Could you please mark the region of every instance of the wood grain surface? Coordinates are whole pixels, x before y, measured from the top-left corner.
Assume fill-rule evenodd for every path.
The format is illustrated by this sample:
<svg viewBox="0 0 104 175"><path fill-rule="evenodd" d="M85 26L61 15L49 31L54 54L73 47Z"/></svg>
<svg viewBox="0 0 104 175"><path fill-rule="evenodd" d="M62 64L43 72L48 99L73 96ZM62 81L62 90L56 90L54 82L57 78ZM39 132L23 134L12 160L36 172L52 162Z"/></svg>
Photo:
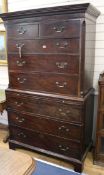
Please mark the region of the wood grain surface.
<svg viewBox="0 0 104 175"><path fill-rule="evenodd" d="M28 154L21 153L17 151L10 150L8 149L0 148L0 175L8 175L6 174L11 175L32 175L30 174L34 171L35 165L35 163L31 157L32 156L26 155Z"/></svg>

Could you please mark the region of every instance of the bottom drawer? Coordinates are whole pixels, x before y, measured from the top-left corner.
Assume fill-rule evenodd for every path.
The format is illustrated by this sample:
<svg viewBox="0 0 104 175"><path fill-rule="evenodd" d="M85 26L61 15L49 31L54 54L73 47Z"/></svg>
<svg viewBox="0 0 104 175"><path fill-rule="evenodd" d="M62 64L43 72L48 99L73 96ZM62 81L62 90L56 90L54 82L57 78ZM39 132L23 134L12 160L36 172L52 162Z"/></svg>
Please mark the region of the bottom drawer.
<svg viewBox="0 0 104 175"><path fill-rule="evenodd" d="M66 156L80 159L81 155L80 143L78 141L78 143L71 140L61 138L53 136L51 136L47 134L41 134L37 132L33 132L29 130L19 128L15 127L10 127L10 140L12 140L29 145L33 146L40 149L44 149L41 151L43 152L43 150L49 151L60 154Z"/></svg>

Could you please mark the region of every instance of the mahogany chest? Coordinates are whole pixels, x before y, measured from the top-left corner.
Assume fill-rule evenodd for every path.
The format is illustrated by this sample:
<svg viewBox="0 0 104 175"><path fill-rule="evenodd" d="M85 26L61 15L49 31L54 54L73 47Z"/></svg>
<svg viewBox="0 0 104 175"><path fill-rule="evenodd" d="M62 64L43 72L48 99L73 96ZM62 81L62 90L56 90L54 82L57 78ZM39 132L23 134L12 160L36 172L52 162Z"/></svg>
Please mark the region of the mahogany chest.
<svg viewBox="0 0 104 175"><path fill-rule="evenodd" d="M95 22L99 12L89 4L81 4L79 5L72 5L46 8L7 13L0 16L4 21L6 27L7 35L8 62L9 78L9 85L6 91L7 104L10 136L9 143L10 148L14 149L21 146L27 148L68 161L75 166L75 171L81 172L83 167L83 162L87 151L91 143L93 114L93 83L94 61L94 48L95 26ZM91 30L92 34L88 35Z"/></svg>

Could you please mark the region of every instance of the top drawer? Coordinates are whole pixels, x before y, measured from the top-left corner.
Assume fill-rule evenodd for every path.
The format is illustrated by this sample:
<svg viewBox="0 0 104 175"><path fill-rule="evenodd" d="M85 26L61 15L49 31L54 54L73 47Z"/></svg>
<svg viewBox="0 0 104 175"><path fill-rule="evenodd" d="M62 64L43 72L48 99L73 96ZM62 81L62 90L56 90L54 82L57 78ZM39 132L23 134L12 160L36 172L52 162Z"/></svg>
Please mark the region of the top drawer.
<svg viewBox="0 0 104 175"><path fill-rule="evenodd" d="M38 24L20 24L22 25L18 24L19 25L15 24L13 25L8 25L7 32L8 38L13 38L17 39L15 38L20 39L20 38L23 39L36 39L34 38L38 37Z"/></svg>
<svg viewBox="0 0 104 175"><path fill-rule="evenodd" d="M39 36L42 37L62 37L66 38L65 37L69 38L69 37L73 38L71 37L76 37L80 36L80 21L78 20L70 20L64 21L64 20L62 21L58 20L60 21L44 22L43 24L43 22L39 24Z"/></svg>
<svg viewBox="0 0 104 175"><path fill-rule="evenodd" d="M46 21L34 23L27 24L23 23L19 24L8 25L7 32L8 38L23 39L33 39L41 37L55 38L68 38L79 37L80 35L80 21L78 20L61 20L63 21L58 20L56 21Z"/></svg>
<svg viewBox="0 0 104 175"><path fill-rule="evenodd" d="M12 109L20 112L24 112L30 114L35 114L35 116L37 115L47 117L52 119L53 118L62 121L62 120L66 122L75 123L82 123L84 119L83 116L83 105L68 99L69 100L55 98L49 97L40 96L34 95L32 93L32 95L20 93L6 91L7 104L7 108L10 109Z"/></svg>

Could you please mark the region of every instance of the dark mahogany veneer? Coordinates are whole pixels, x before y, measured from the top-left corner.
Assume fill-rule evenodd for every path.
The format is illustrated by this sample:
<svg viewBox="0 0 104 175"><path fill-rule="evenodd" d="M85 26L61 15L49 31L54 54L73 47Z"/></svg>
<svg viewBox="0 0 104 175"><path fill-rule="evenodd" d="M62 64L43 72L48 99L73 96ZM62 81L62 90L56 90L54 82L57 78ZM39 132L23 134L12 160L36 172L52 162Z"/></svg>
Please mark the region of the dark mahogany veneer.
<svg viewBox="0 0 104 175"><path fill-rule="evenodd" d="M98 17L99 13L94 7L87 3L86 4L72 5L30 10L0 14L0 16L3 20L6 27L7 37L8 62L9 78L9 86L6 92L8 114L10 138L9 141L9 145L11 149L15 149L17 147L22 147L27 148L58 158L68 161L75 166L75 171L81 172L83 168L83 162L86 154L91 144L92 132L93 110L93 83L94 61L94 49L92 49L94 44L95 24L95 19ZM93 35L89 36L90 29Z"/></svg>

